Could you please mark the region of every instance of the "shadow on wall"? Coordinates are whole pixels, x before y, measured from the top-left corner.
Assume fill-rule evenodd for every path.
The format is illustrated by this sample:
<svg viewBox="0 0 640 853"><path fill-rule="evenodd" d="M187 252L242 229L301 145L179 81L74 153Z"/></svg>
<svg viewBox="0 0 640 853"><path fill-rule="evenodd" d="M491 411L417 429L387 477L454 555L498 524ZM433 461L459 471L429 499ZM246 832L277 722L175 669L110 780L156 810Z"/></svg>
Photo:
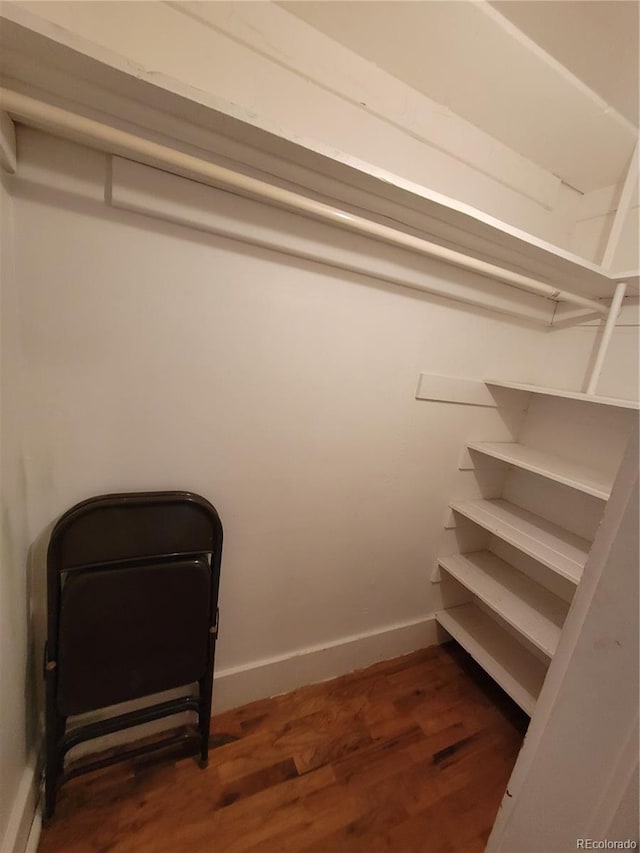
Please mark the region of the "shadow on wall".
<svg viewBox="0 0 640 853"><path fill-rule="evenodd" d="M42 761L42 746L44 735L44 695L43 660L47 626L46 616L47 588L46 557L49 538L54 522L47 526L30 546L27 561L27 623L29 627L27 650L27 665L25 677L25 706L27 710L26 730L27 746L37 751L39 761Z"/></svg>

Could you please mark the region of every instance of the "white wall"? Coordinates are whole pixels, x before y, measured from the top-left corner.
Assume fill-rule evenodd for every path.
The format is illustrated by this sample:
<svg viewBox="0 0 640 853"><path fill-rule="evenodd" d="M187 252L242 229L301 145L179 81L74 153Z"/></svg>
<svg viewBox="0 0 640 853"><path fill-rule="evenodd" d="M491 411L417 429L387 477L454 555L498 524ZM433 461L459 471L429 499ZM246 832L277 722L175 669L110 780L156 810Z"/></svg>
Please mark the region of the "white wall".
<svg viewBox="0 0 640 853"><path fill-rule="evenodd" d="M541 384L578 390L585 390L602 335L604 321L591 319L565 328L549 328L540 349L540 359L535 373L531 378ZM596 390L601 395L637 400L640 393L640 312L638 296L628 296L625 300L610 343Z"/></svg>
<svg viewBox="0 0 640 853"><path fill-rule="evenodd" d="M26 476L35 533L42 530L69 505L90 495L120 489L189 488L203 493L219 508L226 532L222 588L222 628L218 664L222 673L366 634L383 638L371 655L383 657L398 626L407 626L406 644L428 640L432 602L429 578L460 446L466 437L480 438L504 429L497 411L417 402L414 398L419 371L478 377L502 372L508 360L510 375L533 371L543 331L307 262L109 208L103 201L106 157L22 128L19 133L20 171L16 184L18 284L22 298L27 408L24 438L29 454Z"/></svg>
<svg viewBox="0 0 640 853"><path fill-rule="evenodd" d="M576 221L570 237L569 248L578 255L596 263L602 263L603 257L622 191L623 181L618 185L614 185L590 192L581 197L575 208ZM625 272L631 270L637 270L639 265L639 208L638 187L636 186L621 232L620 237L611 267L613 271Z"/></svg>
<svg viewBox="0 0 640 853"><path fill-rule="evenodd" d="M2 524L0 558L0 733L0 850L11 850L14 844L24 844L29 826L27 802L33 797L33 780L32 751L37 740L34 728L33 656L36 652L29 634L30 594L27 567L29 543L26 468L27 462L22 433L23 381L19 327L20 307L14 272L13 239L14 218L13 201L8 190L9 180L3 175L0 204L0 313L1 317L0 430L0 477L2 484Z"/></svg>
<svg viewBox="0 0 640 853"><path fill-rule="evenodd" d="M2 565L3 603L2 629L18 627L10 680L24 688L2 695L16 724L0 732L14 776L4 808L21 819L31 791L27 754L32 740L15 738L25 718L24 687L27 676L26 550L68 506L90 495L114 490L187 488L203 493L219 507L226 533L221 596L222 630L217 667L217 708L337 673L433 641L432 612L437 600L430 579L461 446L469 439L508 438L508 429L497 410L415 401L416 380L421 371L479 378L489 375L531 379L543 370L553 332L284 255L109 207L105 202L106 156L20 127L18 177L14 179L16 275L3 274L3 462L17 557ZM554 385L570 385L580 369L580 352L567 337L553 372ZM41 591L44 567L40 559L32 587ZM273 224L275 211L263 207L264 224ZM438 264L427 264L427 275L440 275ZM42 598L29 607L43 613ZM621 375L629 383L628 360Z"/></svg>

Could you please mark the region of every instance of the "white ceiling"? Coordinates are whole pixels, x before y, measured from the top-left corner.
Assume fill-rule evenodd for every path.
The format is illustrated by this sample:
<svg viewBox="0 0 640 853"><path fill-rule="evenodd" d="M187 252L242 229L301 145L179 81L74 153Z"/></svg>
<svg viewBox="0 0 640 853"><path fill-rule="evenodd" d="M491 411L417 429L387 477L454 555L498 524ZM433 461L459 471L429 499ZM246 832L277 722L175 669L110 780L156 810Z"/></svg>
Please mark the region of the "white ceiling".
<svg viewBox="0 0 640 853"><path fill-rule="evenodd" d="M544 2L537 0L492 0L491 5L625 117L637 125L639 108L639 3L632 0L577 0L556 0Z"/></svg>
<svg viewBox="0 0 640 853"><path fill-rule="evenodd" d="M386 0L337 0L333 2L280 2L279 5L336 41L446 107L583 192L618 183L624 176L635 142L638 107L638 3L633 0L530 0L487 3L444 0Z"/></svg>

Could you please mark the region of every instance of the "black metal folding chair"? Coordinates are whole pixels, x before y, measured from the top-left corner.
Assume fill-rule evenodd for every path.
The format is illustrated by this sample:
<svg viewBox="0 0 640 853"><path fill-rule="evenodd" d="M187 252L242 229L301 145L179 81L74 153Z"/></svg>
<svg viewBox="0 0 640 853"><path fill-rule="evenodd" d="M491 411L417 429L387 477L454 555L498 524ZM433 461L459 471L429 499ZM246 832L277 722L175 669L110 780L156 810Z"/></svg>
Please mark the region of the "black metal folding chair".
<svg viewBox="0 0 640 853"><path fill-rule="evenodd" d="M207 764L215 646L218 630L218 599L223 531L216 509L205 499L189 492L152 492L100 496L81 502L62 515L52 531L48 551L48 630L44 664L46 684L46 778L45 819L53 816L58 788L71 777L192 738L199 739L201 767ZM65 754L81 742L186 711L198 712L198 734L175 734L65 769ZM100 721L66 728L70 717L183 686L184 696L125 713L113 713ZM198 685L198 697L192 695L194 683Z"/></svg>

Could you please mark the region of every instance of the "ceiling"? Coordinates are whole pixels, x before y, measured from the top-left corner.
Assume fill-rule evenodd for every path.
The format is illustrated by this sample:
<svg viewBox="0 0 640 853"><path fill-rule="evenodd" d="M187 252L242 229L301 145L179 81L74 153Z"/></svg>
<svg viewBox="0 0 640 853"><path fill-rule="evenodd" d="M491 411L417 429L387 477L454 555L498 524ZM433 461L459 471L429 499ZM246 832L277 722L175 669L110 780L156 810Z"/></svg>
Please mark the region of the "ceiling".
<svg viewBox="0 0 640 853"><path fill-rule="evenodd" d="M494 3L441 0L373 0L337 0L333 1L279 2L282 8L465 119L584 193L619 182L626 172L637 134L638 106L638 3L633 0L500 0Z"/></svg>
<svg viewBox="0 0 640 853"><path fill-rule="evenodd" d="M639 41L640 27L639 14L640 4L631 0L590 0L554 0L550 2L535 0L496 0L491 5L621 114L637 126L639 107Z"/></svg>

